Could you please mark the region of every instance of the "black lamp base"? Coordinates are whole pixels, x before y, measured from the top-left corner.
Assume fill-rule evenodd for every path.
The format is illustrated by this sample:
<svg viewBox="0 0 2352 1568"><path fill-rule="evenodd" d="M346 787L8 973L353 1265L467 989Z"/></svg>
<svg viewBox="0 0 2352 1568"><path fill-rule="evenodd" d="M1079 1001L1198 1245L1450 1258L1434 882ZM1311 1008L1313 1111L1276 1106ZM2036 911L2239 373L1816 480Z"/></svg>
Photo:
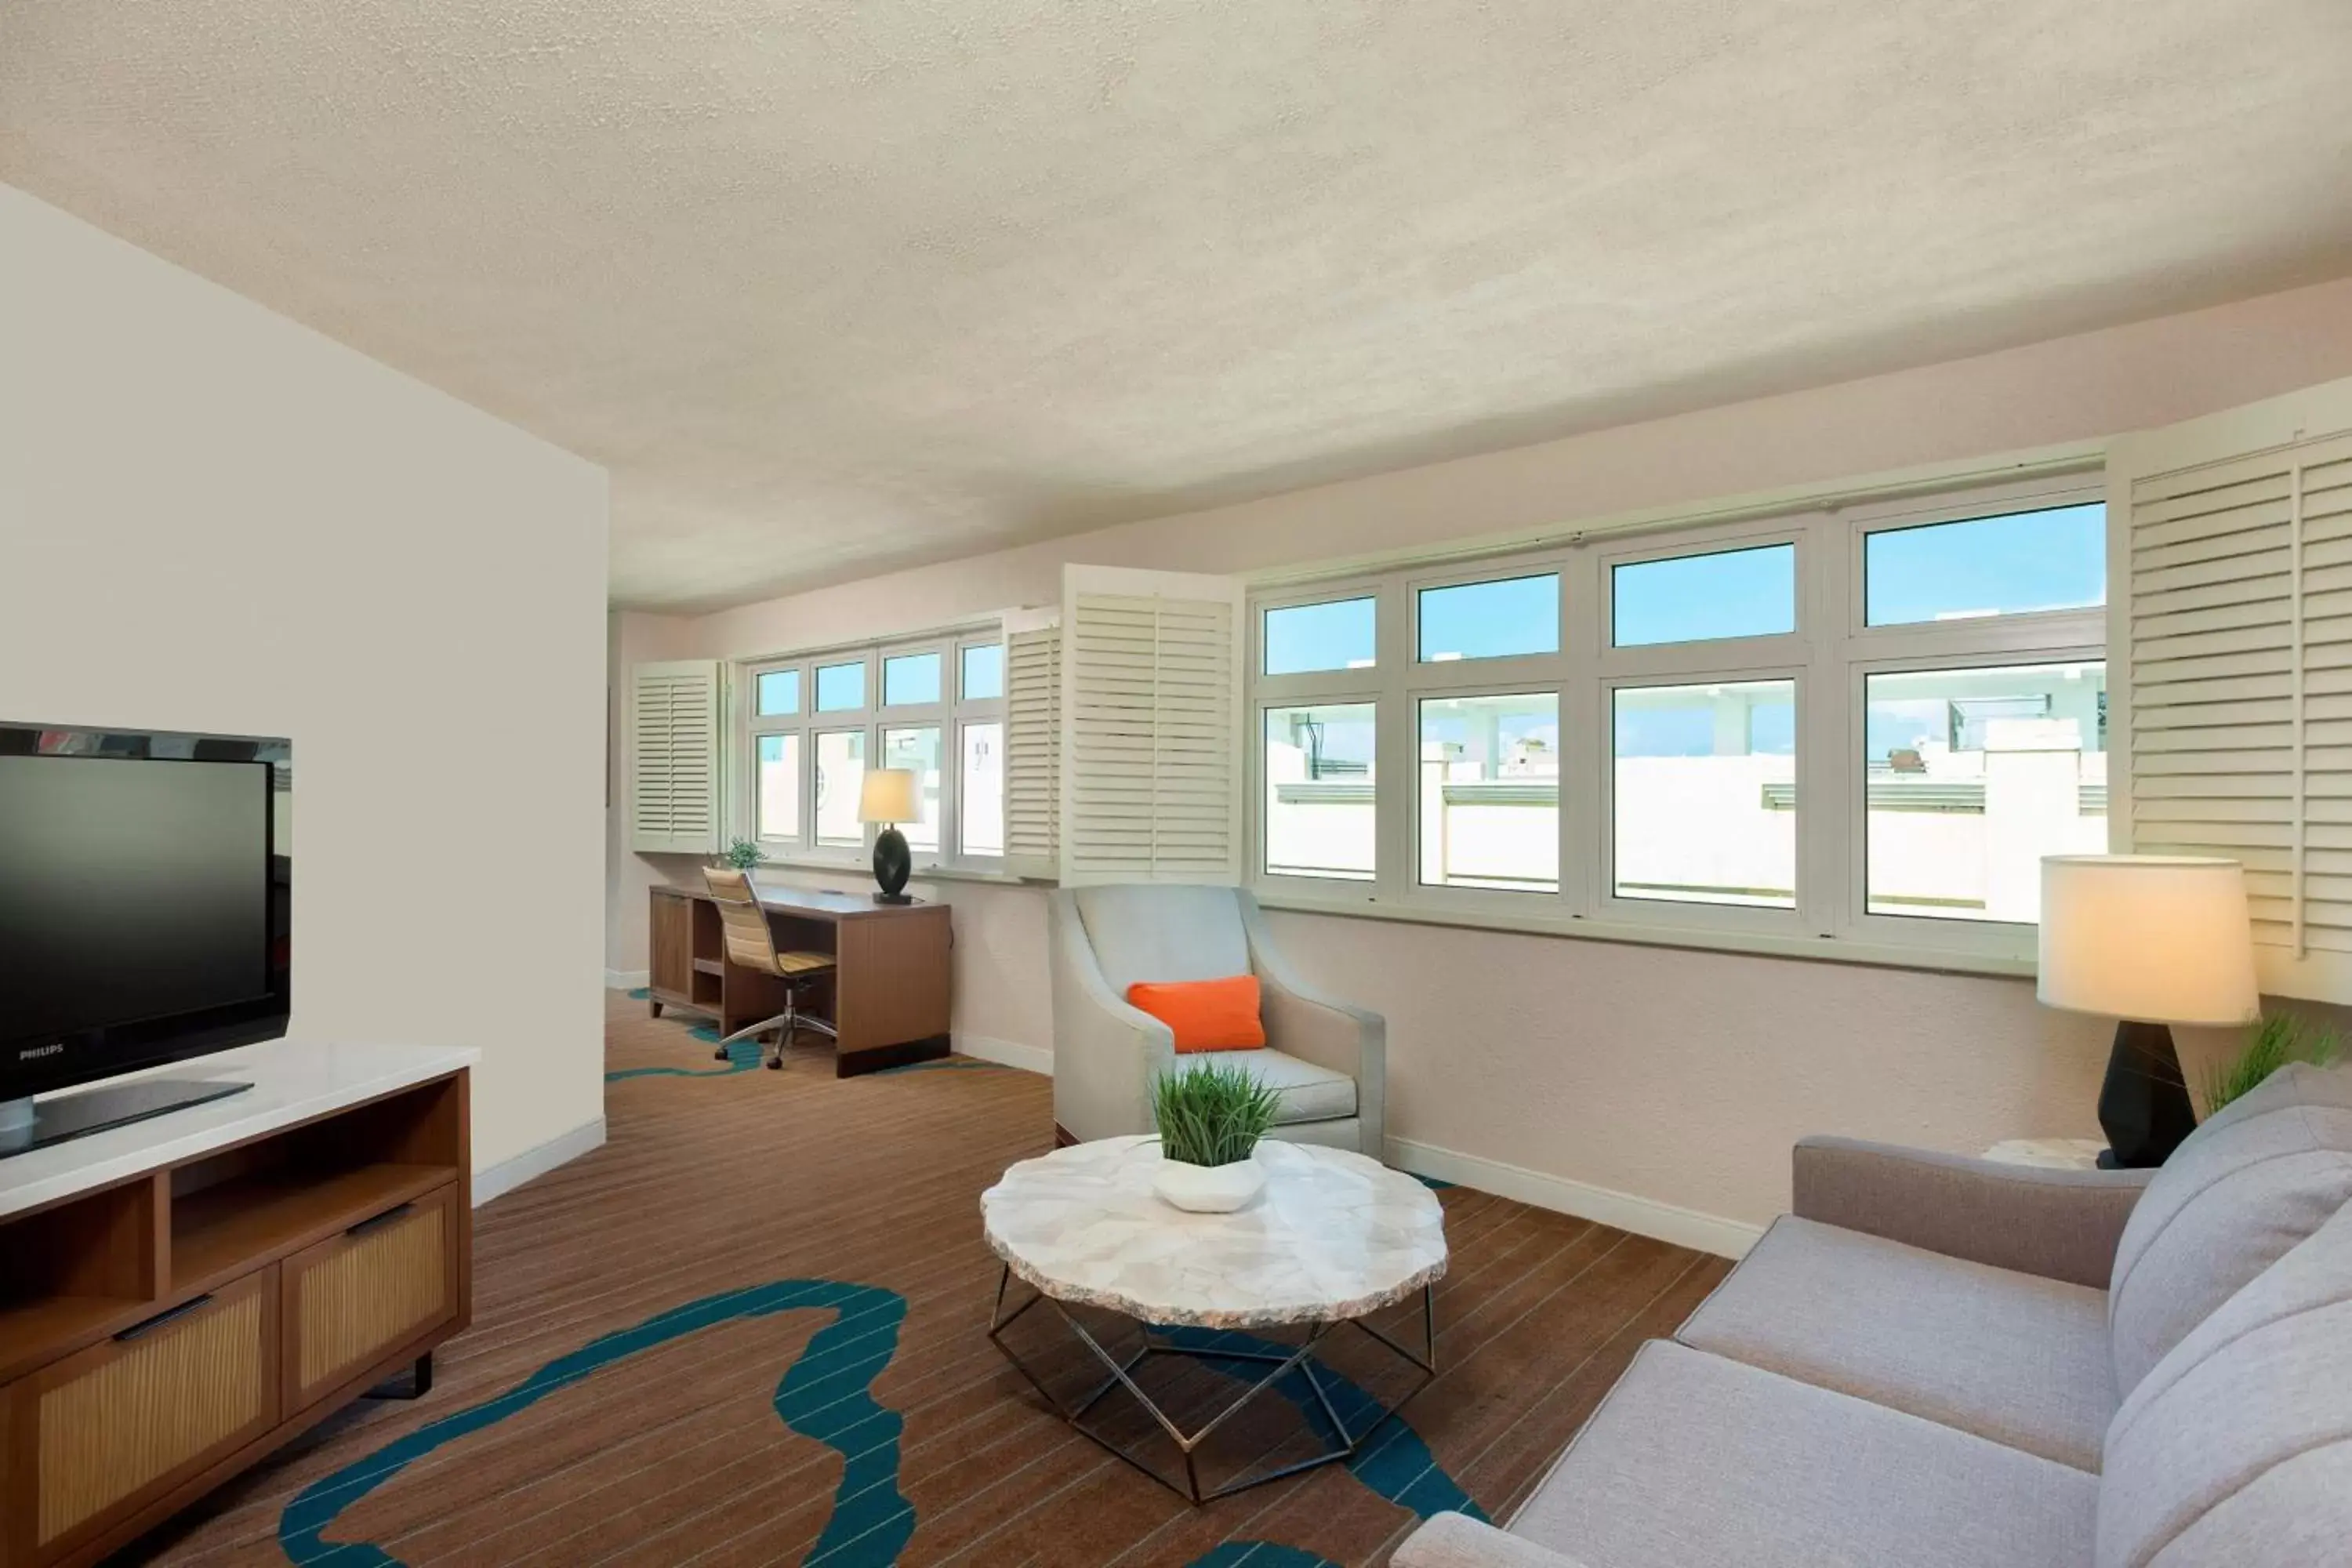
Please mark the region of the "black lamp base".
<svg viewBox="0 0 2352 1568"><path fill-rule="evenodd" d="M873 848L872 867L879 889L874 896L874 902L888 905L906 905L915 901L903 891L911 873L911 855L904 835L894 826L885 826L877 835Z"/></svg>
<svg viewBox="0 0 2352 1568"><path fill-rule="evenodd" d="M2196 1127L2196 1118L2168 1026L2126 1021L2118 1025L2098 1103L2099 1121L2112 1145L2097 1158L2101 1169L2129 1169L2158 1167Z"/></svg>

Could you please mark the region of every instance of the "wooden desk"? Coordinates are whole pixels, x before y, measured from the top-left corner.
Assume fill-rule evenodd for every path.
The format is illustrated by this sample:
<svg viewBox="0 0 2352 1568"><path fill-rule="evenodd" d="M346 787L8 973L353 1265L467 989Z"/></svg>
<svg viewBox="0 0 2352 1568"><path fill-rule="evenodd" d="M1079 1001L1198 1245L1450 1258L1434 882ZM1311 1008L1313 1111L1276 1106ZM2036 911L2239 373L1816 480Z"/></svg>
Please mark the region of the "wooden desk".
<svg viewBox="0 0 2352 1568"><path fill-rule="evenodd" d="M761 886L758 890L779 950L835 953L837 969L808 990L809 1011L827 1018L838 1030L836 1076L847 1077L917 1061L940 1058L950 1054L950 913L946 905L921 901L898 906L877 904L866 895ZM776 978L728 963L719 910L703 889L666 885L651 889L650 1010L656 1018L669 1006L712 1016L722 1036L784 1011L786 988Z"/></svg>

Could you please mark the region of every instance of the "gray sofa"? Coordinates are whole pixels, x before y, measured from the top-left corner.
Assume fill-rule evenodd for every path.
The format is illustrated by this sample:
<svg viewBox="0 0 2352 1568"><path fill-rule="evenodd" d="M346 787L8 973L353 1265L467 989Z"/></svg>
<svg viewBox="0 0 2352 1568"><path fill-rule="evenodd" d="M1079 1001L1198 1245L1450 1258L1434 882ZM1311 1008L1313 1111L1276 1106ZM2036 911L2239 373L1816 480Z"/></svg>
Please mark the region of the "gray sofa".
<svg viewBox="0 0 2352 1568"><path fill-rule="evenodd" d="M1396 1552L1397 1568L2345 1568L2352 1549L2352 1069L2294 1067L2214 1116L2155 1173L2042 1171L1830 1139L1808 1140L1795 1151L1794 1212L1780 1220L1673 1339L1646 1344L1506 1531L1455 1513L1431 1519Z"/></svg>

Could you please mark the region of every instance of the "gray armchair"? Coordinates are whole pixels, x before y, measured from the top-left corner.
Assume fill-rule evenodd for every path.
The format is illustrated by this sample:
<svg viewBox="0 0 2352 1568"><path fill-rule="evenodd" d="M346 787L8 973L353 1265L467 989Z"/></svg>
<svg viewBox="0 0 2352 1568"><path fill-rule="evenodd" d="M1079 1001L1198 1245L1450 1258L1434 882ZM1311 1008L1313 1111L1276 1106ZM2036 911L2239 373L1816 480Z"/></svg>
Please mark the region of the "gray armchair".
<svg viewBox="0 0 2352 1568"><path fill-rule="evenodd" d="M1272 1137L1356 1150L1383 1159L1385 1023L1381 1016L1319 996L1301 983L1274 950L1255 898L1237 888L1135 884L1059 889L1052 894L1050 950L1054 1010L1055 1121L1060 1132L1080 1141L1154 1131L1150 1085L1179 1064L1170 1026L1125 1002L1127 988L1137 982L1180 982L1254 973L1260 981L1266 1049L1200 1055L1193 1059L1241 1064L1279 1090L1282 1108Z"/></svg>

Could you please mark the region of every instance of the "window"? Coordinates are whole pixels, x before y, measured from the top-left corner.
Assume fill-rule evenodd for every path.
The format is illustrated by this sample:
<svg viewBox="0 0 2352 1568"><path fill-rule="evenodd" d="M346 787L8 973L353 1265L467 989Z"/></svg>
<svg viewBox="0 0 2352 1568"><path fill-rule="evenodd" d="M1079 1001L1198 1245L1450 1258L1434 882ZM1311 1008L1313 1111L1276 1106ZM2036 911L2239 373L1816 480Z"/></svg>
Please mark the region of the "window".
<svg viewBox="0 0 2352 1568"><path fill-rule="evenodd" d="M2031 924L2039 918L2040 859L2046 855L2104 853L2106 847L2105 671L2102 662L1879 672L1867 677L1863 736L1867 906L1870 913Z"/></svg>
<svg viewBox="0 0 2352 1568"><path fill-rule="evenodd" d="M1265 870L1270 875L1370 880L1376 870L1374 707L1370 702L1270 707L1264 713Z"/></svg>
<svg viewBox="0 0 2352 1568"><path fill-rule="evenodd" d="M862 731L819 731L815 738L815 816L816 842L821 846L858 847L864 845L864 831L859 820L859 806L865 767L866 732Z"/></svg>
<svg viewBox="0 0 2352 1568"><path fill-rule="evenodd" d="M761 839L797 840L800 836L801 766L800 736L796 733L760 735L756 739L756 836Z"/></svg>
<svg viewBox="0 0 2352 1568"><path fill-rule="evenodd" d="M886 658L883 663L883 700L886 707L936 705L940 700L942 667L942 656L935 651Z"/></svg>
<svg viewBox="0 0 2352 1568"><path fill-rule="evenodd" d="M1331 602L1267 609L1264 615L1263 673L1274 675L1373 668L1376 662L1376 600L1369 596Z"/></svg>
<svg viewBox="0 0 2352 1568"><path fill-rule="evenodd" d="M961 696L966 702L1003 699L1004 695L1005 651L1002 642L966 645L961 651Z"/></svg>
<svg viewBox="0 0 2352 1568"><path fill-rule="evenodd" d="M961 852L967 856L1000 857L1004 854L1004 723L994 721L962 725L961 790Z"/></svg>
<svg viewBox="0 0 2352 1568"><path fill-rule="evenodd" d="M1256 603L1249 679L1251 877L1268 900L1565 932L2002 968L2032 960L2040 856L2105 846L2105 527L2101 477L2061 474L1992 486L1575 540L1465 567L1411 563ZM1375 644L1392 634L1412 657L1379 659Z"/></svg>
<svg viewBox="0 0 2352 1568"><path fill-rule="evenodd" d="M756 677L756 713L761 717L796 715L800 707L800 671L795 668L762 672Z"/></svg>
<svg viewBox="0 0 2352 1568"><path fill-rule="evenodd" d="M854 663L840 663L818 666L815 673L816 708L819 712L850 711L865 707L866 664L861 660Z"/></svg>
<svg viewBox="0 0 2352 1568"><path fill-rule="evenodd" d="M1871 532L1865 540L1865 623L1873 627L2097 607L2105 602L2105 509L2102 502Z"/></svg>
<svg viewBox="0 0 2352 1568"><path fill-rule="evenodd" d="M743 666L740 687L751 694L740 720L736 832L754 836L771 858L851 861L869 846L877 827L858 821L859 797L868 766L905 767L918 775L919 820L899 825L920 869L968 864L974 869L1001 868L1004 852L1004 647L992 629L983 637L968 628L873 647L757 661Z"/></svg>
<svg viewBox="0 0 2352 1568"><path fill-rule="evenodd" d="M1425 885L1556 892L1559 885L1559 825L1561 760L1558 695L1546 693L1423 700L1420 705L1419 744L1421 879Z"/></svg>
<svg viewBox="0 0 2352 1568"><path fill-rule="evenodd" d="M1560 580L1556 573L1419 590L1418 598L1418 658L1425 663L1557 653L1560 647Z"/></svg>
<svg viewBox="0 0 2352 1568"><path fill-rule="evenodd" d="M1794 680L1619 688L1612 693L1612 888L1620 899L1790 908L1796 907L1795 685Z"/></svg>
<svg viewBox="0 0 2352 1568"><path fill-rule="evenodd" d="M1748 549L1616 564L1611 571L1612 642L1621 647L1675 642L1783 635L1796 628L1795 545L1779 544Z"/></svg>
<svg viewBox="0 0 2352 1568"><path fill-rule="evenodd" d="M936 851L940 844L941 804L944 788L941 768L941 735L938 726L887 729L883 733L882 767L910 771L915 776L919 811L916 822L898 824L912 849Z"/></svg>

